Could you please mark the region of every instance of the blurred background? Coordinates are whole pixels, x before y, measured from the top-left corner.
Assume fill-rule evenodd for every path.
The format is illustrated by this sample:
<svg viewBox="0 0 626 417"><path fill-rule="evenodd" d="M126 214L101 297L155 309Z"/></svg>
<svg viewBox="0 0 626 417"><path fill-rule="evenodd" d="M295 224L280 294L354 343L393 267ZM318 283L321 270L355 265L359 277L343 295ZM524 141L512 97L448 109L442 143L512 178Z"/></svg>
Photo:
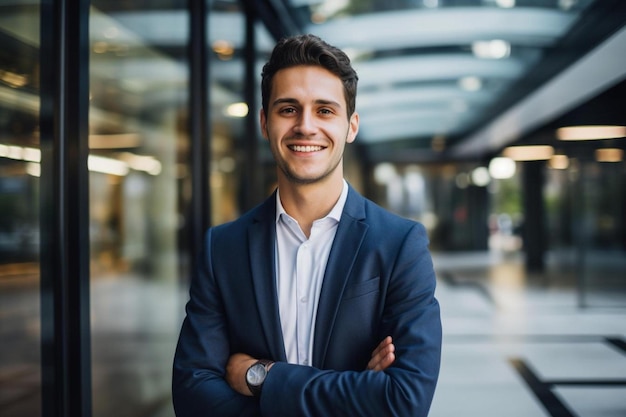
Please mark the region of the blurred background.
<svg viewBox="0 0 626 417"><path fill-rule="evenodd" d="M313 33L348 52L359 75L357 107L362 122L358 138L345 152L346 179L362 194L396 213L422 222L429 230L442 308L444 343L441 378L431 411L431 416L626 416L626 2L615 0L256 0L227 1L139 0L48 1L2 0L0 4L0 415L7 417L47 415L139 416L173 416L170 393L172 355L183 316L194 255L204 227L233 220L273 191L275 176L272 157L258 130L261 68L278 37L298 33ZM54 69L75 52L79 59L69 66L85 83ZM72 364L75 357L82 385L63 373L63 359ZM65 401L82 403L82 412L59 412ZM56 234L54 212L67 220L67 228ZM54 262L59 247L65 262Z"/></svg>

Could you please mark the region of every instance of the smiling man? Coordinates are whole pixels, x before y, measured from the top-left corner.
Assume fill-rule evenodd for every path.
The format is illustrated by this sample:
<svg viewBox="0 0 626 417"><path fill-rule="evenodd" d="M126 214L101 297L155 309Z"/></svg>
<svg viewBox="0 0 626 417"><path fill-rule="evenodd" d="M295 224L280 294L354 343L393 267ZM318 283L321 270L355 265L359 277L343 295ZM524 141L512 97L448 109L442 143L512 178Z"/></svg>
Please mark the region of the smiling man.
<svg viewBox="0 0 626 417"><path fill-rule="evenodd" d="M321 188L334 185L336 197L339 193L343 179L342 161L345 145L354 141L358 130L358 116L356 112L349 113L345 101L334 101L344 96L341 80L327 69L317 66L300 65L279 70L274 77L268 102L261 113L261 127L265 138L269 140L274 157L281 172L279 179L286 183L293 182L297 184L314 184Z"/></svg>
<svg viewBox="0 0 626 417"><path fill-rule="evenodd" d="M261 130L270 147L277 166L278 189L266 201L236 221L207 230L201 268L194 276L174 362L173 396L177 416L427 416L434 392L440 366L441 332L439 306L434 296L435 279L424 226L390 213L359 195L343 178L343 155L345 147L356 139L360 118L355 110L357 75L344 52L311 35L301 35L280 40L262 72Z"/></svg>

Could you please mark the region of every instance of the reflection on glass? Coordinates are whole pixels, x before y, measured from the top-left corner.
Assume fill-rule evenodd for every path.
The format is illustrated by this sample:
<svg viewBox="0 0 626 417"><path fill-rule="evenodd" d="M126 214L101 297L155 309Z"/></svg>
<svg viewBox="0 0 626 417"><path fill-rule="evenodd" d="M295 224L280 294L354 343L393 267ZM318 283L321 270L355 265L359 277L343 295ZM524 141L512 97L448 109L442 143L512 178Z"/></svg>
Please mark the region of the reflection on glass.
<svg viewBox="0 0 626 417"><path fill-rule="evenodd" d="M255 199L254 204L259 203L273 188L273 169L268 173L263 170L265 161L272 161L267 142L261 138L260 131L255 132L259 143L259 152L257 156L251 154L249 133L246 129L246 117L252 117L257 125L260 103L260 79L261 69L274 45L274 41L262 23L258 22L254 26L256 58L253 88L258 98L255 103L247 103L245 91L247 78L245 67L245 29L246 25L244 13L232 4L221 2L214 2L209 17L209 44L212 50L210 62L211 83L209 93L211 108L211 196L212 224L219 224L235 219L244 209L244 194L253 195ZM255 166L256 185L249 184L245 173L248 166ZM250 189L258 186L260 190ZM251 161L255 156L257 161Z"/></svg>
<svg viewBox="0 0 626 417"><path fill-rule="evenodd" d="M90 92L89 133L91 280L93 415L97 417L151 415L159 412L173 416L170 403L171 364L182 313L181 267L186 257L178 238L184 219L182 208L185 204L184 186L187 179L188 139L186 135L188 72L186 49L188 28L185 5L178 1L159 2L159 12L146 10L145 2L125 2L123 7L116 2L94 1L90 15Z"/></svg>
<svg viewBox="0 0 626 417"><path fill-rule="evenodd" d="M10 3L0 6L0 416L11 417L40 415L41 391L40 346L39 271L39 136L38 120L39 116L39 11L37 2L33 2L28 6Z"/></svg>
<svg viewBox="0 0 626 417"><path fill-rule="evenodd" d="M626 268L626 241L624 240L626 225L624 214L626 206L626 197L624 193L626 186L626 176L623 163L588 161L580 163L580 175L570 178L577 193L574 198L578 202L572 205L574 226L572 235L576 252L576 273L580 284L579 301L582 306L593 307L626 307L626 283L624 272Z"/></svg>

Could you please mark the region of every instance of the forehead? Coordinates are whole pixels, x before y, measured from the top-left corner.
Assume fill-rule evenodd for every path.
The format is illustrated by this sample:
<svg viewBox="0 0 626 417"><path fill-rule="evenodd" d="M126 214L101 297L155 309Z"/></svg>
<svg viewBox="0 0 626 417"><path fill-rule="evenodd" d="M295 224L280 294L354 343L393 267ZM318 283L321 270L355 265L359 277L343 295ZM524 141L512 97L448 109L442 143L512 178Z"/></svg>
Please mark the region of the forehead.
<svg viewBox="0 0 626 417"><path fill-rule="evenodd" d="M295 66L279 70L273 77L270 103L277 99L286 98L291 98L304 101L315 100L323 100L334 101L338 103L342 106L345 106L345 98L343 85L340 78L336 75L324 68L319 66Z"/></svg>

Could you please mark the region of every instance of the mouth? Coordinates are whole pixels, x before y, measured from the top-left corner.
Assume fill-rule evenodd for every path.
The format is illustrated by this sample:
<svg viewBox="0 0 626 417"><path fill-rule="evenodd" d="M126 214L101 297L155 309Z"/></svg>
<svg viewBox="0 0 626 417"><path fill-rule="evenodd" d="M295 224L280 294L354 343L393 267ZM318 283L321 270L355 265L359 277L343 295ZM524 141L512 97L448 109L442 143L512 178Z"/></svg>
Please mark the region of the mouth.
<svg viewBox="0 0 626 417"><path fill-rule="evenodd" d="M293 151L302 153L306 153L317 152L322 150L326 148L325 147L316 145L289 145L288 148Z"/></svg>

